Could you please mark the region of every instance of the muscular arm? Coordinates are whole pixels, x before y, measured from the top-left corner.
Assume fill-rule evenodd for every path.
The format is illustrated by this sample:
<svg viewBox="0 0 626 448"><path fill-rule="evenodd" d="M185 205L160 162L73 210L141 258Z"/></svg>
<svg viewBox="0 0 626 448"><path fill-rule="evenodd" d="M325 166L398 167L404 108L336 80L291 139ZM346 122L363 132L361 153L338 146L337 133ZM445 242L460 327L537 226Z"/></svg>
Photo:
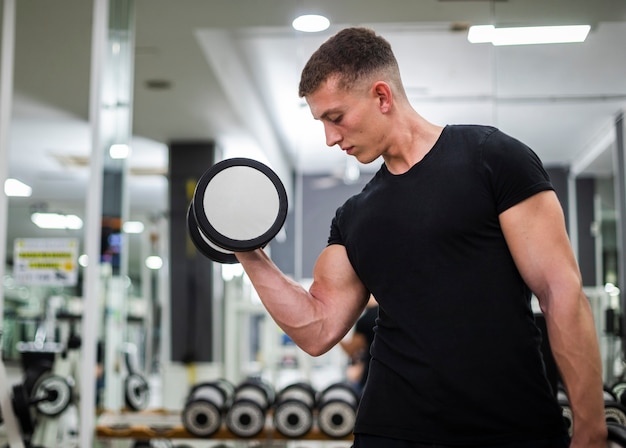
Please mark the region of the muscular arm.
<svg viewBox="0 0 626 448"><path fill-rule="evenodd" d="M294 281L285 276L274 264L263 250L238 253L236 255L250 279L268 312L279 326L285 331L300 348L314 356L323 354L335 345L350 329L361 313L369 297L369 293L354 271L349 261L344 247L340 245L329 245L320 255L314 268L312 285L308 291Z"/></svg>
<svg viewBox="0 0 626 448"><path fill-rule="evenodd" d="M571 447L606 447L606 431L602 390L602 370L597 338L590 306L582 290L582 283L579 270L566 233L562 210L554 191L547 191L535 195L500 214L501 227L516 264L526 282L537 297L546 320L551 347L568 395L573 413L573 435Z"/></svg>

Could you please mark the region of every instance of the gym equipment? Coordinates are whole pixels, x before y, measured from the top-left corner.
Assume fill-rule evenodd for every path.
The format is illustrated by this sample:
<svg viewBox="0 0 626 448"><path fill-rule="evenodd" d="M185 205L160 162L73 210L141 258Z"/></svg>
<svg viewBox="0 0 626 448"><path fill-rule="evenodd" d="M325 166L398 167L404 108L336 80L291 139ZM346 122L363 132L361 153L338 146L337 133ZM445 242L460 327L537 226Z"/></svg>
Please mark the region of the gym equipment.
<svg viewBox="0 0 626 448"><path fill-rule="evenodd" d="M275 402L275 392L270 384L257 378L244 381L236 387L232 405L226 415L226 425L229 430L238 437L247 438L253 437L257 435L264 429L267 413L269 409Z"/></svg>
<svg viewBox="0 0 626 448"><path fill-rule="evenodd" d="M622 425L612 422L607 422L608 436L608 448L613 448L626 447L626 426Z"/></svg>
<svg viewBox="0 0 626 448"><path fill-rule="evenodd" d="M607 402L604 407L605 413L605 418L607 423L611 422L616 423L623 426L626 426L626 408L621 404L617 402Z"/></svg>
<svg viewBox="0 0 626 448"><path fill-rule="evenodd" d="M31 395L30 404L34 404L38 412L49 417L56 417L66 410L72 401L72 386L67 379L56 374L50 373L42 376L38 381Z"/></svg>
<svg viewBox="0 0 626 448"><path fill-rule="evenodd" d="M140 411L145 409L149 403L149 385L146 379L139 371L136 355L137 350L135 345L127 342L122 348L127 374L124 381L124 398L126 406L133 411Z"/></svg>
<svg viewBox="0 0 626 448"><path fill-rule="evenodd" d="M235 264L239 262L233 252L222 248L213 243L200 231L195 218L193 208L193 199L187 210L187 221L189 236L199 252L208 258L219 263L226 264Z"/></svg>
<svg viewBox="0 0 626 448"><path fill-rule="evenodd" d="M334 383L319 393L317 400L318 413L317 417L318 425L321 431L328 436L334 438L342 438L347 436L352 432L356 418L356 414L359 398L356 392L349 384L343 383Z"/></svg>
<svg viewBox="0 0 626 448"><path fill-rule="evenodd" d="M292 438L297 438L306 434L311 430L313 423L313 412L316 404L315 399L315 391L311 385L303 382L287 385L278 393L274 408L273 418L274 426L278 432L287 437Z"/></svg>
<svg viewBox="0 0 626 448"><path fill-rule="evenodd" d="M271 241L282 227L286 219L288 204L286 191L279 177L267 166L253 159L241 158L231 158L217 163L208 169L200 178L196 186L188 214L195 218L196 227L188 217L188 224L193 241L202 253L209 256L216 255L214 261L220 262L229 251L248 251L263 247ZM200 233L207 240L197 239L196 226Z"/></svg>
<svg viewBox="0 0 626 448"><path fill-rule="evenodd" d="M68 379L53 373L47 372L40 376L37 380L35 387L29 392L26 382L14 385L12 389L12 398L13 410L17 418L21 428L22 433L28 438L33 435L37 421L37 412L47 417L56 417L63 413L68 407L72 403L73 397L72 389L73 385L69 383Z"/></svg>
<svg viewBox="0 0 626 448"><path fill-rule="evenodd" d="M234 386L226 380L219 380L215 381L200 383L192 387L182 412L182 421L183 425L188 432L198 437L209 437L217 432L222 425L223 416L231 406L234 394Z"/></svg>
<svg viewBox="0 0 626 448"><path fill-rule="evenodd" d="M569 434L571 436L573 432L573 416L572 412L567 395L563 386L559 386L557 390L557 396L558 404L561 406L563 419Z"/></svg>
<svg viewBox="0 0 626 448"><path fill-rule="evenodd" d="M624 391L626 391L626 381L620 380L619 380L610 387L610 389L614 396L616 397L617 401L624 405L626 405L626 394L624 394Z"/></svg>

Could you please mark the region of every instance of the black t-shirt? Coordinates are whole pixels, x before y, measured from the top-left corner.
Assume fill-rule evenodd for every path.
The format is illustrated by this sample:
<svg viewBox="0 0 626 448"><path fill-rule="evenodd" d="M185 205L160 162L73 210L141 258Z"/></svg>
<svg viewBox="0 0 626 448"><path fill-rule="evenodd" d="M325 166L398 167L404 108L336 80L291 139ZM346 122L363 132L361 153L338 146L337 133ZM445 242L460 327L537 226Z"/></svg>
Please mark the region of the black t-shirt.
<svg viewBox="0 0 626 448"><path fill-rule="evenodd" d="M368 380L358 413L356 432L434 443L457 445L540 439L565 433L561 411L546 378L540 351L540 334L535 324L530 304L531 294L516 268L499 225L499 214L528 197L553 187L539 159L527 146L492 127L467 125L446 126L437 142L425 157L404 174L394 176L383 166L363 190L338 209L332 223L329 244L344 244L351 263L362 282L377 299L379 311Z"/></svg>
<svg viewBox="0 0 626 448"><path fill-rule="evenodd" d="M374 338L376 321L378 314L378 306L369 306L364 312L358 320L355 326L355 332L362 334L366 340L366 349L361 355L361 360L363 364L363 372L359 382L360 386L362 387L366 384L369 369L369 365L371 357L370 348Z"/></svg>

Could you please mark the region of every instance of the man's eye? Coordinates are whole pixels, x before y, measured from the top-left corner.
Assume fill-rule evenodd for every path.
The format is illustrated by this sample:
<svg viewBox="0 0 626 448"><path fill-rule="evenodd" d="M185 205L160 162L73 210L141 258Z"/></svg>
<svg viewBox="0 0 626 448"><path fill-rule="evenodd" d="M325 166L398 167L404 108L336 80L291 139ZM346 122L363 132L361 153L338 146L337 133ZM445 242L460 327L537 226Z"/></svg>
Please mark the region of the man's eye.
<svg viewBox="0 0 626 448"><path fill-rule="evenodd" d="M338 117L334 117L330 118L331 123L336 124L340 122L342 118L342 116L336 116Z"/></svg>

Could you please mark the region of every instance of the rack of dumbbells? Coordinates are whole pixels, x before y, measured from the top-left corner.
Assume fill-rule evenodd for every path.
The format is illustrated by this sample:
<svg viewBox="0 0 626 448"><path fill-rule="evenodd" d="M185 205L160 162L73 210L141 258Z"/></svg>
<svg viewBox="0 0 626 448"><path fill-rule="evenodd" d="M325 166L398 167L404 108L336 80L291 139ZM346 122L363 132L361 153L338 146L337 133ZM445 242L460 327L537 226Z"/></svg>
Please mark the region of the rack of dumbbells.
<svg viewBox="0 0 626 448"><path fill-rule="evenodd" d="M350 386L342 382L334 383L320 390L315 390L309 382L294 382L278 390L265 380L256 378L248 378L236 385L222 379L199 383L190 388L181 413L140 413L128 414L108 424L100 423L96 430L99 438L133 438L138 440L163 439L171 440L196 438L217 440L268 441L308 440L313 441L351 441L358 403L358 396ZM618 389L605 387L605 416L609 432L609 448L626 448L626 394L621 394L626 388L620 384ZM561 386L558 395L564 419L571 433L573 429L573 418L566 391Z"/></svg>
<svg viewBox="0 0 626 448"><path fill-rule="evenodd" d="M249 378L237 385L233 385L224 380L200 384L191 388L182 415L182 422L186 431L198 437L220 437L246 439L265 437L281 439L345 439L351 436L358 403L358 396L351 387L342 383L333 384L321 391L316 391L309 382L295 382L284 387L278 391L268 382L258 378Z"/></svg>
<svg viewBox="0 0 626 448"><path fill-rule="evenodd" d="M349 385L342 383L334 383L321 390L316 390L310 383L303 381L293 382L278 390L273 385L261 378L255 377L246 379L237 384L221 379L197 383L190 388L184 402L183 408L179 414L156 412L133 413L117 419L101 419L96 429L99 438L133 438L138 440L157 439L181 439L196 438L220 440L310 440L328 441L351 440L359 397Z"/></svg>

